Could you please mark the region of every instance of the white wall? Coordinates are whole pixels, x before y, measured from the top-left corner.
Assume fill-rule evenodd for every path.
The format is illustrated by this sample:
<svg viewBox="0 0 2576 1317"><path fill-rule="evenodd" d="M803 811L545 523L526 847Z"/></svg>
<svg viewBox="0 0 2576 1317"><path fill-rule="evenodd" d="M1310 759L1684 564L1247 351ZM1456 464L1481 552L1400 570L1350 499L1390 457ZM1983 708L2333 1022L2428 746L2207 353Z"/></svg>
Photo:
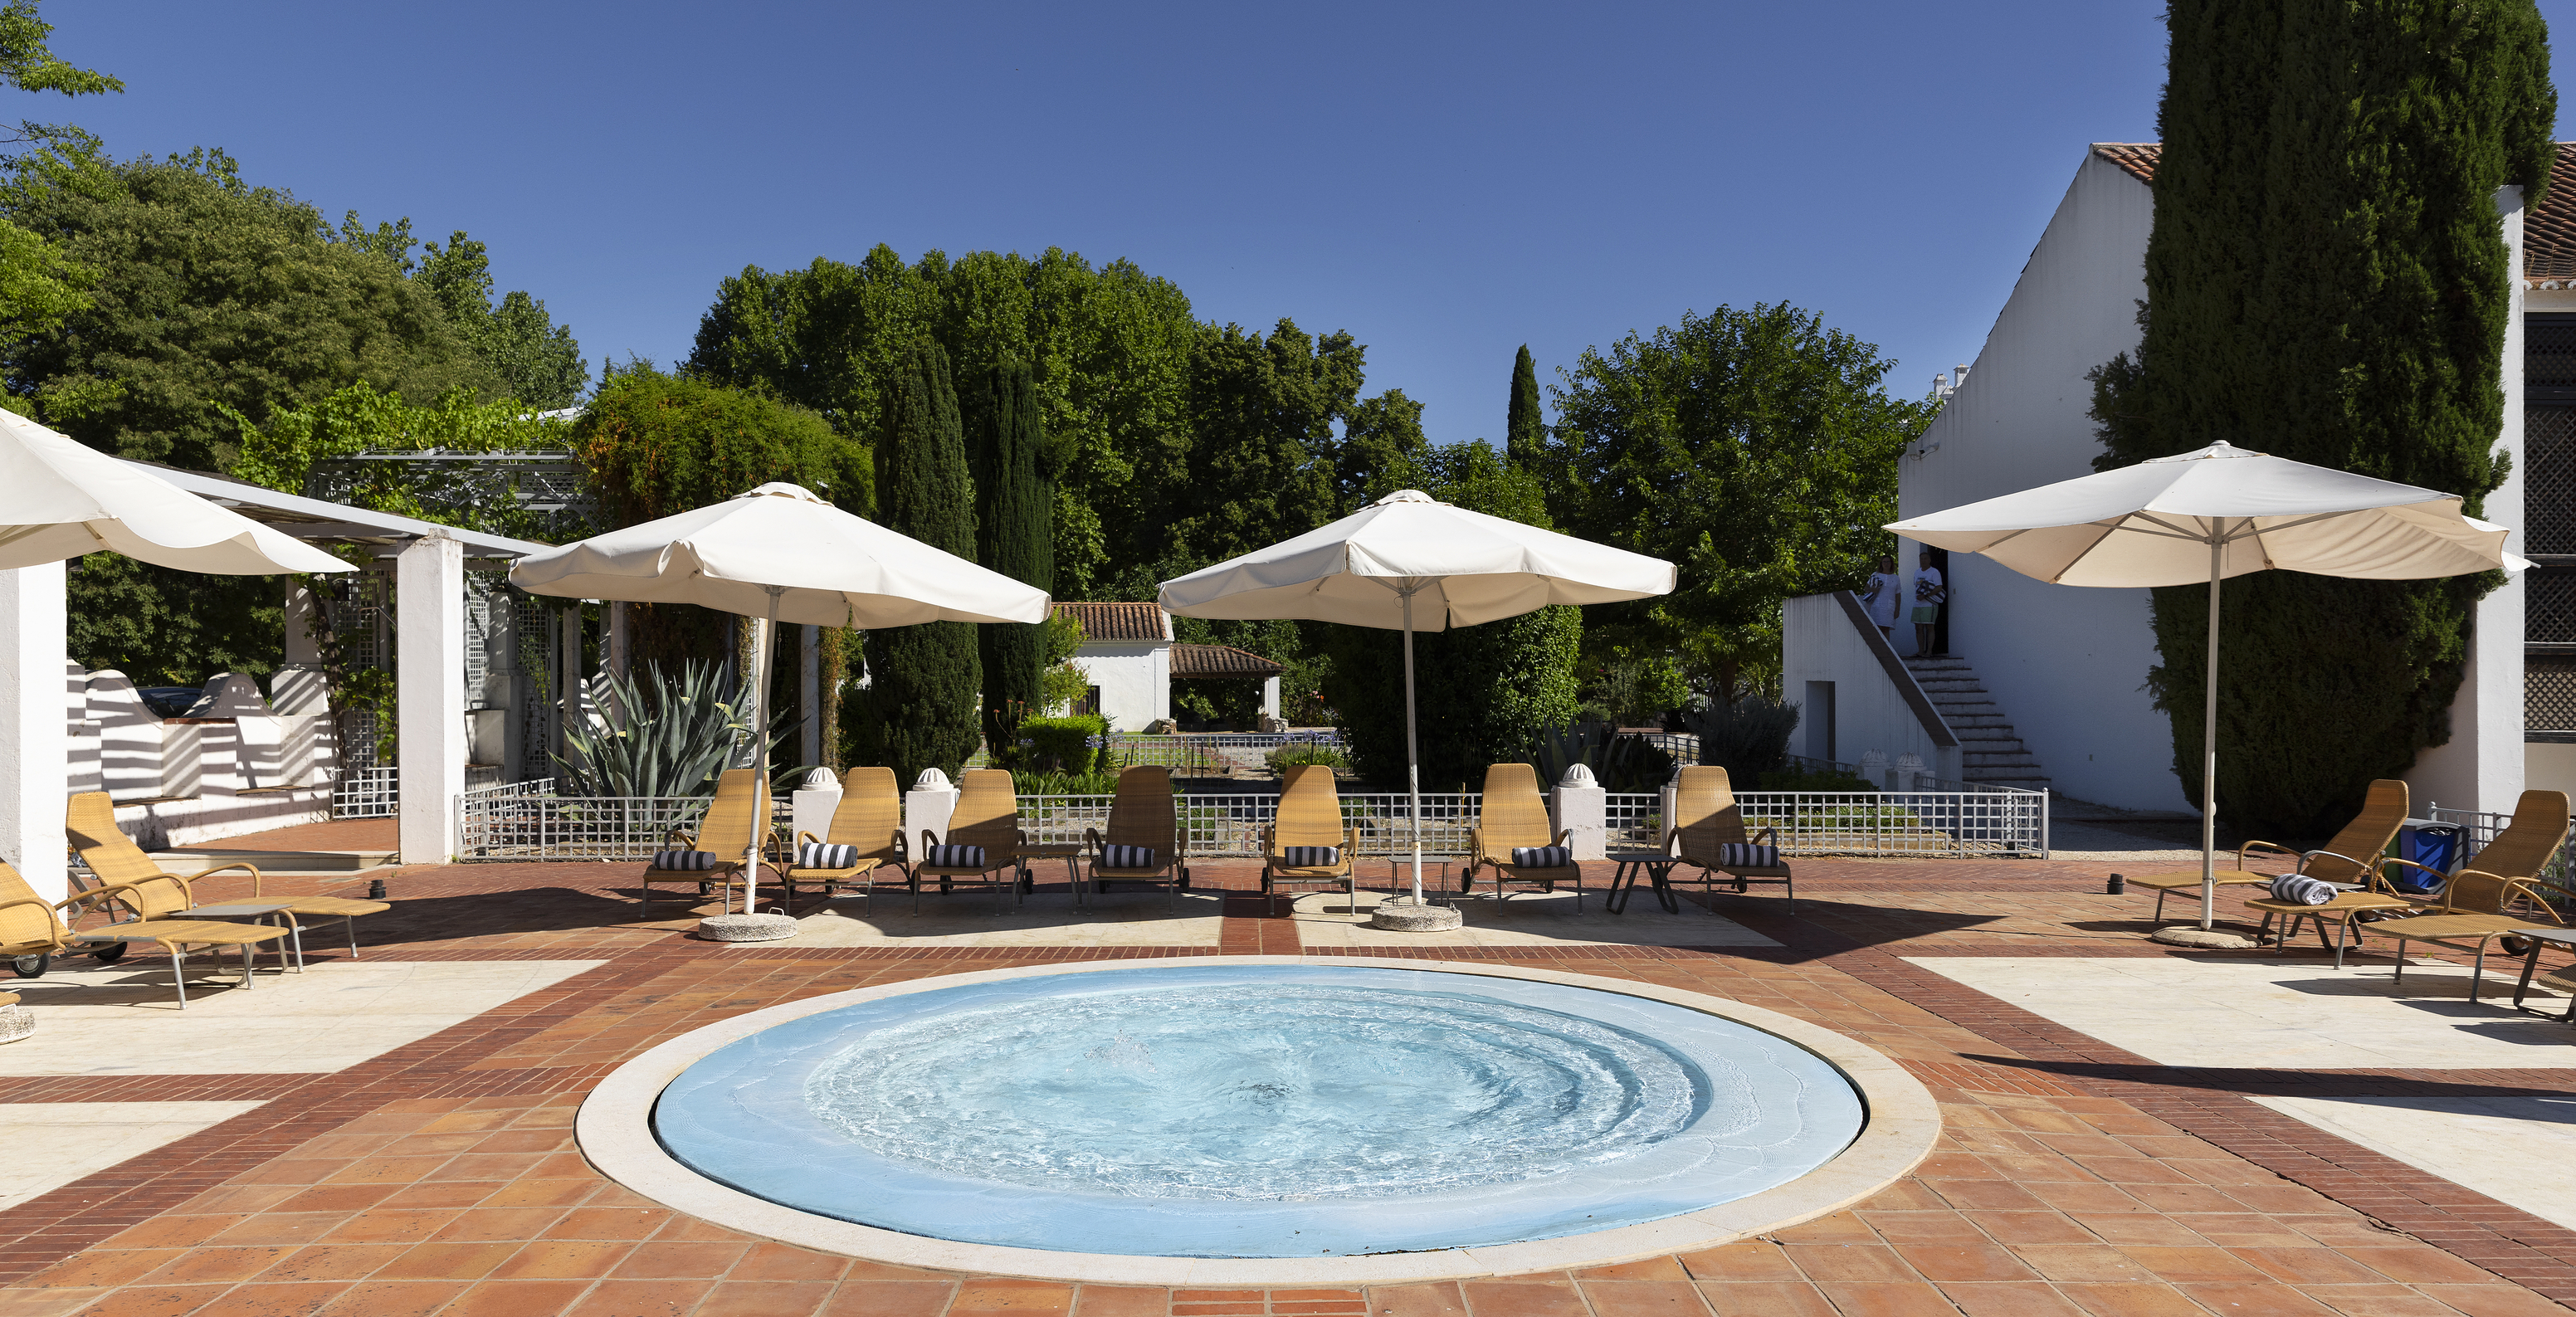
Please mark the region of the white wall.
<svg viewBox="0 0 2576 1317"><path fill-rule="evenodd" d="M2444 807L2509 812L2527 780L2524 697L2525 585L2519 572L2476 604L2464 680L2451 708L2451 741L2422 751L2414 768L2405 774L2416 814L2437 803ZM2512 289L2501 375L2505 415L2497 446L2519 457L2523 437L2526 294L2520 277L2509 280ZM2523 473L2518 459L2505 482L2483 501L2482 516L2514 531L2508 547L2524 549ZM2522 268L2523 209L2521 188L2501 188L2496 199L2515 272Z"/></svg>
<svg viewBox="0 0 2576 1317"><path fill-rule="evenodd" d="M2089 473L2098 453L2087 372L2137 345L2136 303L2144 297L2143 256L2153 216L2148 186L2088 151L1962 385L1912 452L1900 460L1900 516L1912 517ZM1951 651L1968 660L2058 790L2085 799L2142 811L2191 809L2171 768L2171 727L2143 690L2146 670L2157 660L2148 621L2148 591L2060 587L2022 576L1983 558L1954 554L1951 558ZM1899 564L1911 577L1918 545L1902 544ZM1900 648L1911 652L1910 626L1898 627Z"/></svg>
<svg viewBox="0 0 2576 1317"><path fill-rule="evenodd" d="M1090 684L1101 688L1101 710L1113 731L1140 732L1147 724L1170 717L1170 646L1166 643L1137 642L1127 643L1098 642L1082 644L1070 661L1086 673Z"/></svg>
<svg viewBox="0 0 2576 1317"><path fill-rule="evenodd" d="M2556 743L2526 743L2525 748L2526 789L2562 791L2576 798L2576 744Z"/></svg>
<svg viewBox="0 0 2576 1317"><path fill-rule="evenodd" d="M1809 682L1830 682L1834 685L1836 759L1856 763L1868 750L1884 751L1891 763L1906 753L1915 753L1935 776L1953 780L1961 778L1958 746L1939 746L1838 601L1830 593L1790 598L1784 606L1783 687L1787 699L1805 704ZM1814 710L1802 708L1800 728L1792 736L1793 753L1805 754Z"/></svg>

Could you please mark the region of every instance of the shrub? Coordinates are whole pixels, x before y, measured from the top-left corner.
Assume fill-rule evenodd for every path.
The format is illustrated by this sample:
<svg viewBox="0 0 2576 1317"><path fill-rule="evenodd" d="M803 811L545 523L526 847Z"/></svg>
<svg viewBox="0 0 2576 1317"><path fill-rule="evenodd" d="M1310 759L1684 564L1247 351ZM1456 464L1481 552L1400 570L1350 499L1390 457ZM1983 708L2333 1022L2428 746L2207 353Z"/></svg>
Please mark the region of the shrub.
<svg viewBox="0 0 2576 1317"><path fill-rule="evenodd" d="M1560 783L1573 764L1586 764L1604 789L1619 793L1654 792L1671 779L1674 761L1669 753L1641 737L1619 735L1617 728L1606 722L1587 722L1546 728L1540 735L1533 763L1544 789Z"/></svg>
<svg viewBox="0 0 2576 1317"><path fill-rule="evenodd" d="M1111 795L1116 791L1118 772L1105 770L1081 773L1014 770L1012 774L1016 793L1023 796Z"/></svg>
<svg viewBox="0 0 2576 1317"><path fill-rule="evenodd" d="M1072 715L1059 717L1031 718L1022 721L1018 730L1020 739L1028 743L1019 761L1033 771L1083 775L1092 773L1102 762L1101 748L1107 735L1107 720L1097 715Z"/></svg>
<svg viewBox="0 0 2576 1317"><path fill-rule="evenodd" d="M1683 714L1684 727L1700 737L1700 763L1726 767L1733 782L1759 781L1763 774L1785 768L1788 741L1799 720L1799 706L1779 703L1759 694L1750 694L1731 705L1717 705Z"/></svg>
<svg viewBox="0 0 2576 1317"><path fill-rule="evenodd" d="M1283 776L1289 768L1312 765L1326 765L1338 772L1348 769L1348 760L1340 751L1330 746L1317 744L1291 744L1272 750L1265 757L1266 766L1273 774Z"/></svg>
<svg viewBox="0 0 2576 1317"><path fill-rule="evenodd" d="M1792 768L1764 772L1759 775L1760 790L1769 791L1818 792L1876 792L1880 788L1858 774L1836 770L1804 770Z"/></svg>

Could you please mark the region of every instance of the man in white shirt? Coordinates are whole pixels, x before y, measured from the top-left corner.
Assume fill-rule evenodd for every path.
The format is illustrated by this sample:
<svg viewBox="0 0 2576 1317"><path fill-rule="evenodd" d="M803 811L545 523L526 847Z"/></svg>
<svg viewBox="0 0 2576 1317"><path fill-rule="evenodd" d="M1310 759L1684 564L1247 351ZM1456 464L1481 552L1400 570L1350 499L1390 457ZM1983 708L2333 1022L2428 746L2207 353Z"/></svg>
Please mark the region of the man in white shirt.
<svg viewBox="0 0 2576 1317"><path fill-rule="evenodd" d="M1916 654L1928 656L1933 653L1935 624L1939 617L1940 607L1947 600L1944 576L1934 565L1931 551L1927 549L1919 554L1919 568L1914 583L1914 603L1911 615L1917 638Z"/></svg>

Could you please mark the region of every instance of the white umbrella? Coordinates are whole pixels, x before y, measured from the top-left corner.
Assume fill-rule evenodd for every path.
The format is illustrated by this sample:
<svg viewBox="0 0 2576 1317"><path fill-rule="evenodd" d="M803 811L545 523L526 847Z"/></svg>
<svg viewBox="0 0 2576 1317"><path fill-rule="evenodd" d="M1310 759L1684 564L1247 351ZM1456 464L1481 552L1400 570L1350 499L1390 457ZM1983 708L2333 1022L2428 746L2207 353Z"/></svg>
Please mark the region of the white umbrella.
<svg viewBox="0 0 2576 1317"><path fill-rule="evenodd" d="M210 574L255 575L352 571L352 566L301 541L181 489L147 471L108 456L14 413L0 411L0 569L28 567L106 550L162 566Z"/></svg>
<svg viewBox="0 0 2576 1317"><path fill-rule="evenodd" d="M1216 619L1298 619L1403 630L1404 642L1409 795L1413 820L1413 896L1421 902L1421 835L1412 634L1512 617L1552 604L1597 604L1666 594L1675 587L1676 569L1667 562L1437 502L1423 492L1403 489L1315 531L1161 584L1159 605L1173 614ZM1424 617L1416 619L1416 598L1424 604Z"/></svg>
<svg viewBox="0 0 2576 1317"><path fill-rule="evenodd" d="M1899 535L1954 552L1981 553L2026 575L2059 584L2128 588L2205 583L2210 585L2204 719L2203 929L2214 922L2216 725L2220 587L2223 578L2274 568L2357 579L2419 579L2531 566L2505 549L2506 528L2462 515L2461 497L2257 453L2220 442L2203 449L2006 495L1886 526Z"/></svg>
<svg viewBox="0 0 2576 1317"><path fill-rule="evenodd" d="M613 531L518 560L509 574L512 583L533 593L564 597L694 605L767 619L757 643L752 726L756 781L766 782L767 734L766 698L775 627L779 622L876 629L934 621L1042 623L1049 603L1043 591L843 511L791 483L769 483L721 503ZM746 859L746 912L756 887L757 833Z"/></svg>

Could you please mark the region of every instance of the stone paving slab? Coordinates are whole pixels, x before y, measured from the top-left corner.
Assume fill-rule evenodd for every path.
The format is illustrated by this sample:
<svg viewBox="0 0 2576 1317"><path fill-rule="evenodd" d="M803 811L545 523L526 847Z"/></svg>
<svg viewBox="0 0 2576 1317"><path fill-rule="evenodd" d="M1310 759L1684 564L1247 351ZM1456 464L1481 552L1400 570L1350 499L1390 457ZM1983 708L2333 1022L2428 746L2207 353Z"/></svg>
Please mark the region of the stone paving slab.
<svg viewBox="0 0 2576 1317"><path fill-rule="evenodd" d="M2317 1097L2261 1096L2253 1100L2368 1148L2571 1229L2576 1229L2576 1096L2425 1097L2421 1096Z"/></svg>
<svg viewBox="0 0 2576 1317"><path fill-rule="evenodd" d="M2143 942L2145 904L2100 894L2100 864L1980 861L1802 866L1797 917L1774 895L1718 896L1704 906L1774 943L1701 949L1563 941L1314 952L1501 960L1688 988L1788 1012L1858 1038L1898 1059L1934 1089L1949 1125L1942 1147L1911 1177L1856 1209L1716 1250L1580 1271L1350 1290L1192 1291L905 1271L778 1247L682 1218L598 1179L568 1144L570 1111L599 1075L657 1040L741 1011L894 978L1108 956L1296 951L1302 923L1231 871L1201 874L1222 897L1217 947L714 946L684 936L696 913L668 906L643 919L612 866L472 866L404 871L395 910L364 923L368 958L489 967L582 957L598 966L334 1074L0 1077L0 1102L259 1101L259 1106L142 1158L51 1190L0 1219L0 1314L358 1313L949 1314L1313 1314L1317 1317L1622 1317L1630 1313L2539 1313L2576 1294L2576 1233L2250 1100L2269 1085L2309 1096L2484 1088L2565 1098L2570 1078L2560 1069L2251 1070L2159 1064L1905 959L2167 962L2177 957Z"/></svg>
<svg viewBox="0 0 2576 1317"><path fill-rule="evenodd" d="M259 1101L0 1103L0 1145L11 1151L0 1163L0 1210L7 1210L40 1195L195 1134L260 1106Z"/></svg>

